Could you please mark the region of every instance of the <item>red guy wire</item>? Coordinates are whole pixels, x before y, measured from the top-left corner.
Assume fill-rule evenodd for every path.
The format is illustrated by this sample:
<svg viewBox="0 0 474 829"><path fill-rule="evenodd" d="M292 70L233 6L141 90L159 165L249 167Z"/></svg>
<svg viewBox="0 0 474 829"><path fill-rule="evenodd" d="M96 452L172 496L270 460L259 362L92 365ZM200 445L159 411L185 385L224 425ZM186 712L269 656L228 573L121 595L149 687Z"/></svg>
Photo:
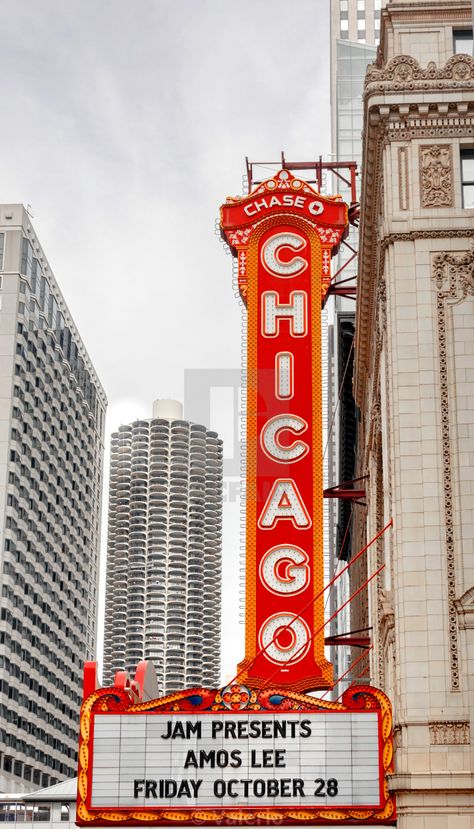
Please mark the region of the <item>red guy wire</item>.
<svg viewBox="0 0 474 829"><path fill-rule="evenodd" d="M350 690L350 688L355 687L356 687L356 682L364 676L369 670L370 665L369 667L368 665L345 690L346 691L341 692L341 693L335 701L336 702L338 702L346 692Z"/></svg>
<svg viewBox="0 0 474 829"><path fill-rule="evenodd" d="M341 676L337 679L332 688L326 690L325 693L318 699L324 699L325 696L336 687L336 685L350 673L368 652L373 649L374 645L372 644L362 652L359 656Z"/></svg>
<svg viewBox="0 0 474 829"><path fill-rule="evenodd" d="M286 625L281 628L275 635L271 641L256 654L246 671L252 668L258 658L265 653L268 649L284 631L290 629L293 623L297 621L308 608L328 589L334 584L336 580L342 576L372 545L377 541L379 537L385 533L387 529L393 525L393 519L389 519L391 520L378 532L340 572L336 574L326 586L308 602L296 616ZM232 685L237 681L243 672L241 671L226 685ZM347 602L332 615L328 621L329 623L347 604ZM323 629L325 624L313 634L310 641Z"/></svg>
<svg viewBox="0 0 474 829"><path fill-rule="evenodd" d="M384 563L379 569L372 574L349 598L344 604L340 606L330 618L320 626L320 628L313 633L309 640L310 643L318 633L320 633L328 623L340 613L363 589L386 567ZM268 682L269 682L286 666L283 664L269 677ZM293 660L303 649L307 647L307 643L304 643L293 656Z"/></svg>

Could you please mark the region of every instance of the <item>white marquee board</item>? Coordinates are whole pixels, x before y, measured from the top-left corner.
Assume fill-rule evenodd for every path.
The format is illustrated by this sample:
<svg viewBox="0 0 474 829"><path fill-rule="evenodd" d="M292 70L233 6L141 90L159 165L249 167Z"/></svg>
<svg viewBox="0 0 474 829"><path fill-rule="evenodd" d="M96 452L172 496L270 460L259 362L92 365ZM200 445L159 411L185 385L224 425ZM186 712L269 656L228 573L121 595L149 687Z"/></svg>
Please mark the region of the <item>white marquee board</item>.
<svg viewBox="0 0 474 829"><path fill-rule="evenodd" d="M378 712L290 712L225 713L211 712L199 716L173 713L121 715L95 713L94 722L91 799L91 808L164 808L285 806L294 807L377 807L381 805L383 776L380 757L380 722Z"/></svg>

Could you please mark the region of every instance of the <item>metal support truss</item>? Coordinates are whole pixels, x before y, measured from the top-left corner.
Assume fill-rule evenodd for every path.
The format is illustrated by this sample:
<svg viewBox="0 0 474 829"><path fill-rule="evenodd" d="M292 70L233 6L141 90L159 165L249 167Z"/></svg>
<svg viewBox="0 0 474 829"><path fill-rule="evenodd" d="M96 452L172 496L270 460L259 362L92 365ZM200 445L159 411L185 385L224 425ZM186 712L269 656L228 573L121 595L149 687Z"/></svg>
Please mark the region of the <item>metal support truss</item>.
<svg viewBox="0 0 474 829"><path fill-rule="evenodd" d="M369 476L366 475L352 480L343 482L337 485L325 489L323 494L325 498L339 498L353 501L355 503L365 506L365 502L361 500L366 496L365 488L355 489L354 484L364 480Z"/></svg>
<svg viewBox="0 0 474 829"><path fill-rule="evenodd" d="M320 193L323 186L323 177L325 173L330 173L350 189L350 201L348 211L349 224L358 227L360 215L360 205L357 199L357 189L356 185L357 173L357 163L353 161L323 161L320 155L318 160L308 161L288 161L282 151L280 161L252 162L246 156L246 169L249 192L264 180L258 176L258 168L261 167L267 170L268 166L279 166L284 169L294 172L306 172L314 176L304 179L315 186ZM340 296L352 299L356 299L356 276L352 276L347 279L338 280L338 276L350 265L359 253L348 241L343 239L341 244L349 250L349 257L334 275L323 301L323 309L329 296Z"/></svg>
<svg viewBox="0 0 474 829"><path fill-rule="evenodd" d="M362 648L367 650L370 649L371 643L370 636L354 636L353 634L368 632L372 630L372 627L367 627L343 633L331 635L325 638L325 645L341 646L346 645Z"/></svg>

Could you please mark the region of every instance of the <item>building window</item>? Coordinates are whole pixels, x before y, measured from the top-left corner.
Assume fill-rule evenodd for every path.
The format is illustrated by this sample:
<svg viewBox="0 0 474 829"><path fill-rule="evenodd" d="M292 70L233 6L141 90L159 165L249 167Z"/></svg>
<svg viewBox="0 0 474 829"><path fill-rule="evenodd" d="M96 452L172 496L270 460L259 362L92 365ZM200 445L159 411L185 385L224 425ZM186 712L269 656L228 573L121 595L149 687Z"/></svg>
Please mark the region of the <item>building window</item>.
<svg viewBox="0 0 474 829"><path fill-rule="evenodd" d="M363 12L365 9L365 0L357 0L357 10L360 11L362 10Z"/></svg>
<svg viewBox="0 0 474 829"><path fill-rule="evenodd" d="M21 273L26 276L30 278L32 274L33 258L33 250L30 242L25 236L22 241Z"/></svg>
<svg viewBox="0 0 474 829"><path fill-rule="evenodd" d="M50 821L51 815L51 806L44 804L39 804L33 806L33 822L39 821L43 822ZM47 775L43 775L43 778L48 776Z"/></svg>
<svg viewBox="0 0 474 829"><path fill-rule="evenodd" d="M462 200L464 208L474 208L474 149L461 150L461 167L462 189Z"/></svg>
<svg viewBox="0 0 474 829"><path fill-rule="evenodd" d="M340 0L340 11L348 11L348 0Z"/></svg>
<svg viewBox="0 0 474 829"><path fill-rule="evenodd" d="M61 821L69 821L69 805L66 803L62 803L61 806Z"/></svg>
<svg viewBox="0 0 474 829"><path fill-rule="evenodd" d="M365 42L366 35L366 31L365 28L362 30L358 30L357 36L357 40L361 42Z"/></svg>
<svg viewBox="0 0 474 829"><path fill-rule="evenodd" d="M349 20L341 20L340 23L341 34L344 31L348 31L349 26L348 21Z"/></svg>
<svg viewBox="0 0 474 829"><path fill-rule="evenodd" d="M473 55L473 31L471 27L470 29L453 30L453 50L454 54L464 54Z"/></svg>
<svg viewBox="0 0 474 829"><path fill-rule="evenodd" d="M357 19L357 28L360 33L361 30L365 30L365 17L364 17Z"/></svg>
<svg viewBox="0 0 474 829"><path fill-rule="evenodd" d="M16 803L0 803L0 822L14 822L16 818Z"/></svg>
<svg viewBox="0 0 474 829"><path fill-rule="evenodd" d="M4 233L0 233L0 269L4 270L3 269L4 265L3 266L4 254L4 249L5 235Z"/></svg>

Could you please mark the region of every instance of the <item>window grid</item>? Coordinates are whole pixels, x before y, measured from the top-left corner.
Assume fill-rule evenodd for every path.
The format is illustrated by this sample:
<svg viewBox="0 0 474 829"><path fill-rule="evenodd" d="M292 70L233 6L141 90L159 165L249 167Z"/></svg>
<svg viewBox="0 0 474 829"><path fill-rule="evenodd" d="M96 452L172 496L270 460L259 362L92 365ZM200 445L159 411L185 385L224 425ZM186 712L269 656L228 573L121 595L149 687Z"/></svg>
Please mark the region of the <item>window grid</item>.
<svg viewBox="0 0 474 829"><path fill-rule="evenodd" d="M474 208L474 148L467 149L461 149L461 170L462 192L462 204L464 208Z"/></svg>

